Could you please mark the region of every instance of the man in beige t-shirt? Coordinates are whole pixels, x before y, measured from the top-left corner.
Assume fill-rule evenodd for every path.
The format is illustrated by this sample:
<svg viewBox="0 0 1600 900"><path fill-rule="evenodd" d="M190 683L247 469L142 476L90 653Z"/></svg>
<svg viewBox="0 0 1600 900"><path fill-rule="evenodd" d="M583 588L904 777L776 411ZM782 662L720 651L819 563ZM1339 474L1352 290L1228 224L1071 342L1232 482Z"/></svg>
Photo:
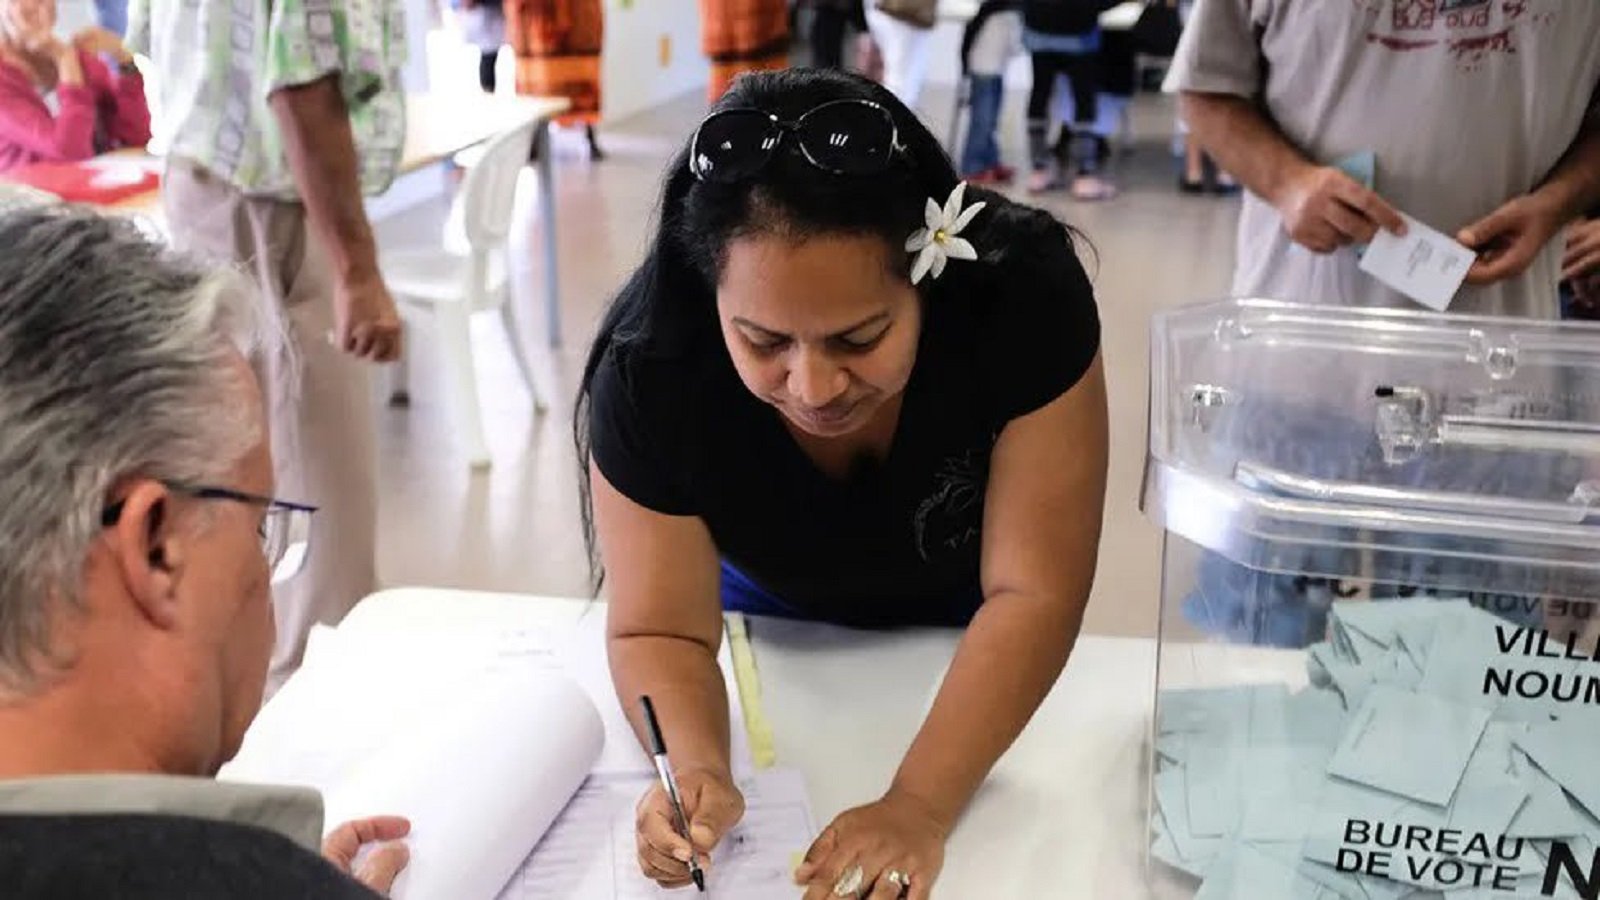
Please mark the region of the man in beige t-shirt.
<svg viewBox="0 0 1600 900"><path fill-rule="evenodd" d="M1450 311L1555 318L1562 228L1600 200L1600 122L1594 95L1600 76L1600 3L1593 0L1199 0L1174 62L1167 89L1181 92L1184 114L1201 144L1248 187L1240 227L1234 293L1304 302L1415 308L1412 302L1359 270L1356 249L1380 228L1401 229L1400 210L1478 250L1481 255ZM1377 161L1372 191L1335 166L1340 160L1368 151Z"/></svg>

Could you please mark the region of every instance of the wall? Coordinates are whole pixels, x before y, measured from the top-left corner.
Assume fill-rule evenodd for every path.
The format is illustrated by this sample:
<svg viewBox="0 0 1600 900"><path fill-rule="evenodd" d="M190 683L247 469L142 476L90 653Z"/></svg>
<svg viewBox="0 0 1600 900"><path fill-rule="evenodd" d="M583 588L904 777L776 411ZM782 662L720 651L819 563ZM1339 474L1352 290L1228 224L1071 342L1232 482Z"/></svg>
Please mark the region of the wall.
<svg viewBox="0 0 1600 900"><path fill-rule="evenodd" d="M709 64L701 52L699 0L604 0L607 19L603 77L604 90L603 111L606 121L625 118L691 92L703 91L709 79ZM660 44L664 35L670 44L669 62L662 66Z"/></svg>

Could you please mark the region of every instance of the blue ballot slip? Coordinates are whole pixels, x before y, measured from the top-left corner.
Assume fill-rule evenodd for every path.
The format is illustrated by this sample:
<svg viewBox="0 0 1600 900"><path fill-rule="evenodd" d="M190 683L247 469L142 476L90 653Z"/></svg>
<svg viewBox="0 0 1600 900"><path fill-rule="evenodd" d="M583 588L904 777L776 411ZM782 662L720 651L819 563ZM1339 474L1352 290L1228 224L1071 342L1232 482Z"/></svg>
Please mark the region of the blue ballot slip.
<svg viewBox="0 0 1600 900"><path fill-rule="evenodd" d="M1331 774L1422 802L1443 806L1450 801L1490 718L1486 711L1381 685L1369 692L1328 767Z"/></svg>
<svg viewBox="0 0 1600 900"><path fill-rule="evenodd" d="M1277 684L1163 692L1159 704L1152 856L1200 881L1198 899L1383 900L1512 900L1555 897L1585 900L1572 878L1587 879L1600 835L1600 698L1590 703L1583 686L1600 675L1600 664L1528 623L1506 621L1464 601L1337 602L1329 613L1329 640L1310 648L1305 658L1311 685L1295 693ZM1503 672L1520 679L1502 696ZM1553 878L1554 894L1541 890Z"/></svg>
<svg viewBox="0 0 1600 900"><path fill-rule="evenodd" d="M1376 190L1376 157L1374 151L1362 151L1337 160L1333 165L1369 190ZM1358 245L1353 248L1358 256L1365 252L1367 245Z"/></svg>

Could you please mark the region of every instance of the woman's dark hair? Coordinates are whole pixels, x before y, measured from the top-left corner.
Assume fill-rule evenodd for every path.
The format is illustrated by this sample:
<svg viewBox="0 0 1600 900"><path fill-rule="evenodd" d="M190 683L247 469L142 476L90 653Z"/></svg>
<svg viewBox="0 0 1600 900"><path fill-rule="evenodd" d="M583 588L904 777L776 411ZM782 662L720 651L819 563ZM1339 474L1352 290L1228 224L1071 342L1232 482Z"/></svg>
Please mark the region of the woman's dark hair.
<svg viewBox="0 0 1600 900"><path fill-rule="evenodd" d="M811 166L788 138L766 167L749 179L732 185L699 181L691 171L687 145L669 167L658 213L658 226L645 258L614 299L601 322L585 366L574 412L574 437L578 455L584 536L598 587L600 573L595 546L590 477L589 410L595 374L608 352L677 357L722 341L715 308L717 283L731 242L742 237L775 234L797 241L821 234L876 236L898 250L923 221L927 199L945 200L960 181L944 148L917 116L880 84L836 70L794 69L740 77L711 111L754 108L792 122L819 104L842 99L863 99L879 104L892 114L903 150L884 173L867 176L837 176ZM1071 231L1047 213L1009 201L995 193L969 189L967 202L985 201L989 206L964 233L980 251L980 265L953 263L942 278L922 281L921 293L929 303L946 293L994 290L994 264L1037 253L1059 252L1071 244ZM912 258L907 255L903 272L909 281Z"/></svg>

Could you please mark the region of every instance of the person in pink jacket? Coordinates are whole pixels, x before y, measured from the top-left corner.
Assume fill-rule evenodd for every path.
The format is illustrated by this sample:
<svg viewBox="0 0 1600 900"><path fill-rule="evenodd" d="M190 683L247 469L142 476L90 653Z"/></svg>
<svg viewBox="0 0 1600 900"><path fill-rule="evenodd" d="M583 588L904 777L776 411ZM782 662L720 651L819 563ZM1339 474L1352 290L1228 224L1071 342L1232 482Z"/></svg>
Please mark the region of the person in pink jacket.
<svg viewBox="0 0 1600 900"><path fill-rule="evenodd" d="M0 0L0 172L38 162L78 161L112 149L144 145L150 138L150 118L143 81L120 37L102 28L87 28L66 42L55 36L56 0Z"/></svg>

